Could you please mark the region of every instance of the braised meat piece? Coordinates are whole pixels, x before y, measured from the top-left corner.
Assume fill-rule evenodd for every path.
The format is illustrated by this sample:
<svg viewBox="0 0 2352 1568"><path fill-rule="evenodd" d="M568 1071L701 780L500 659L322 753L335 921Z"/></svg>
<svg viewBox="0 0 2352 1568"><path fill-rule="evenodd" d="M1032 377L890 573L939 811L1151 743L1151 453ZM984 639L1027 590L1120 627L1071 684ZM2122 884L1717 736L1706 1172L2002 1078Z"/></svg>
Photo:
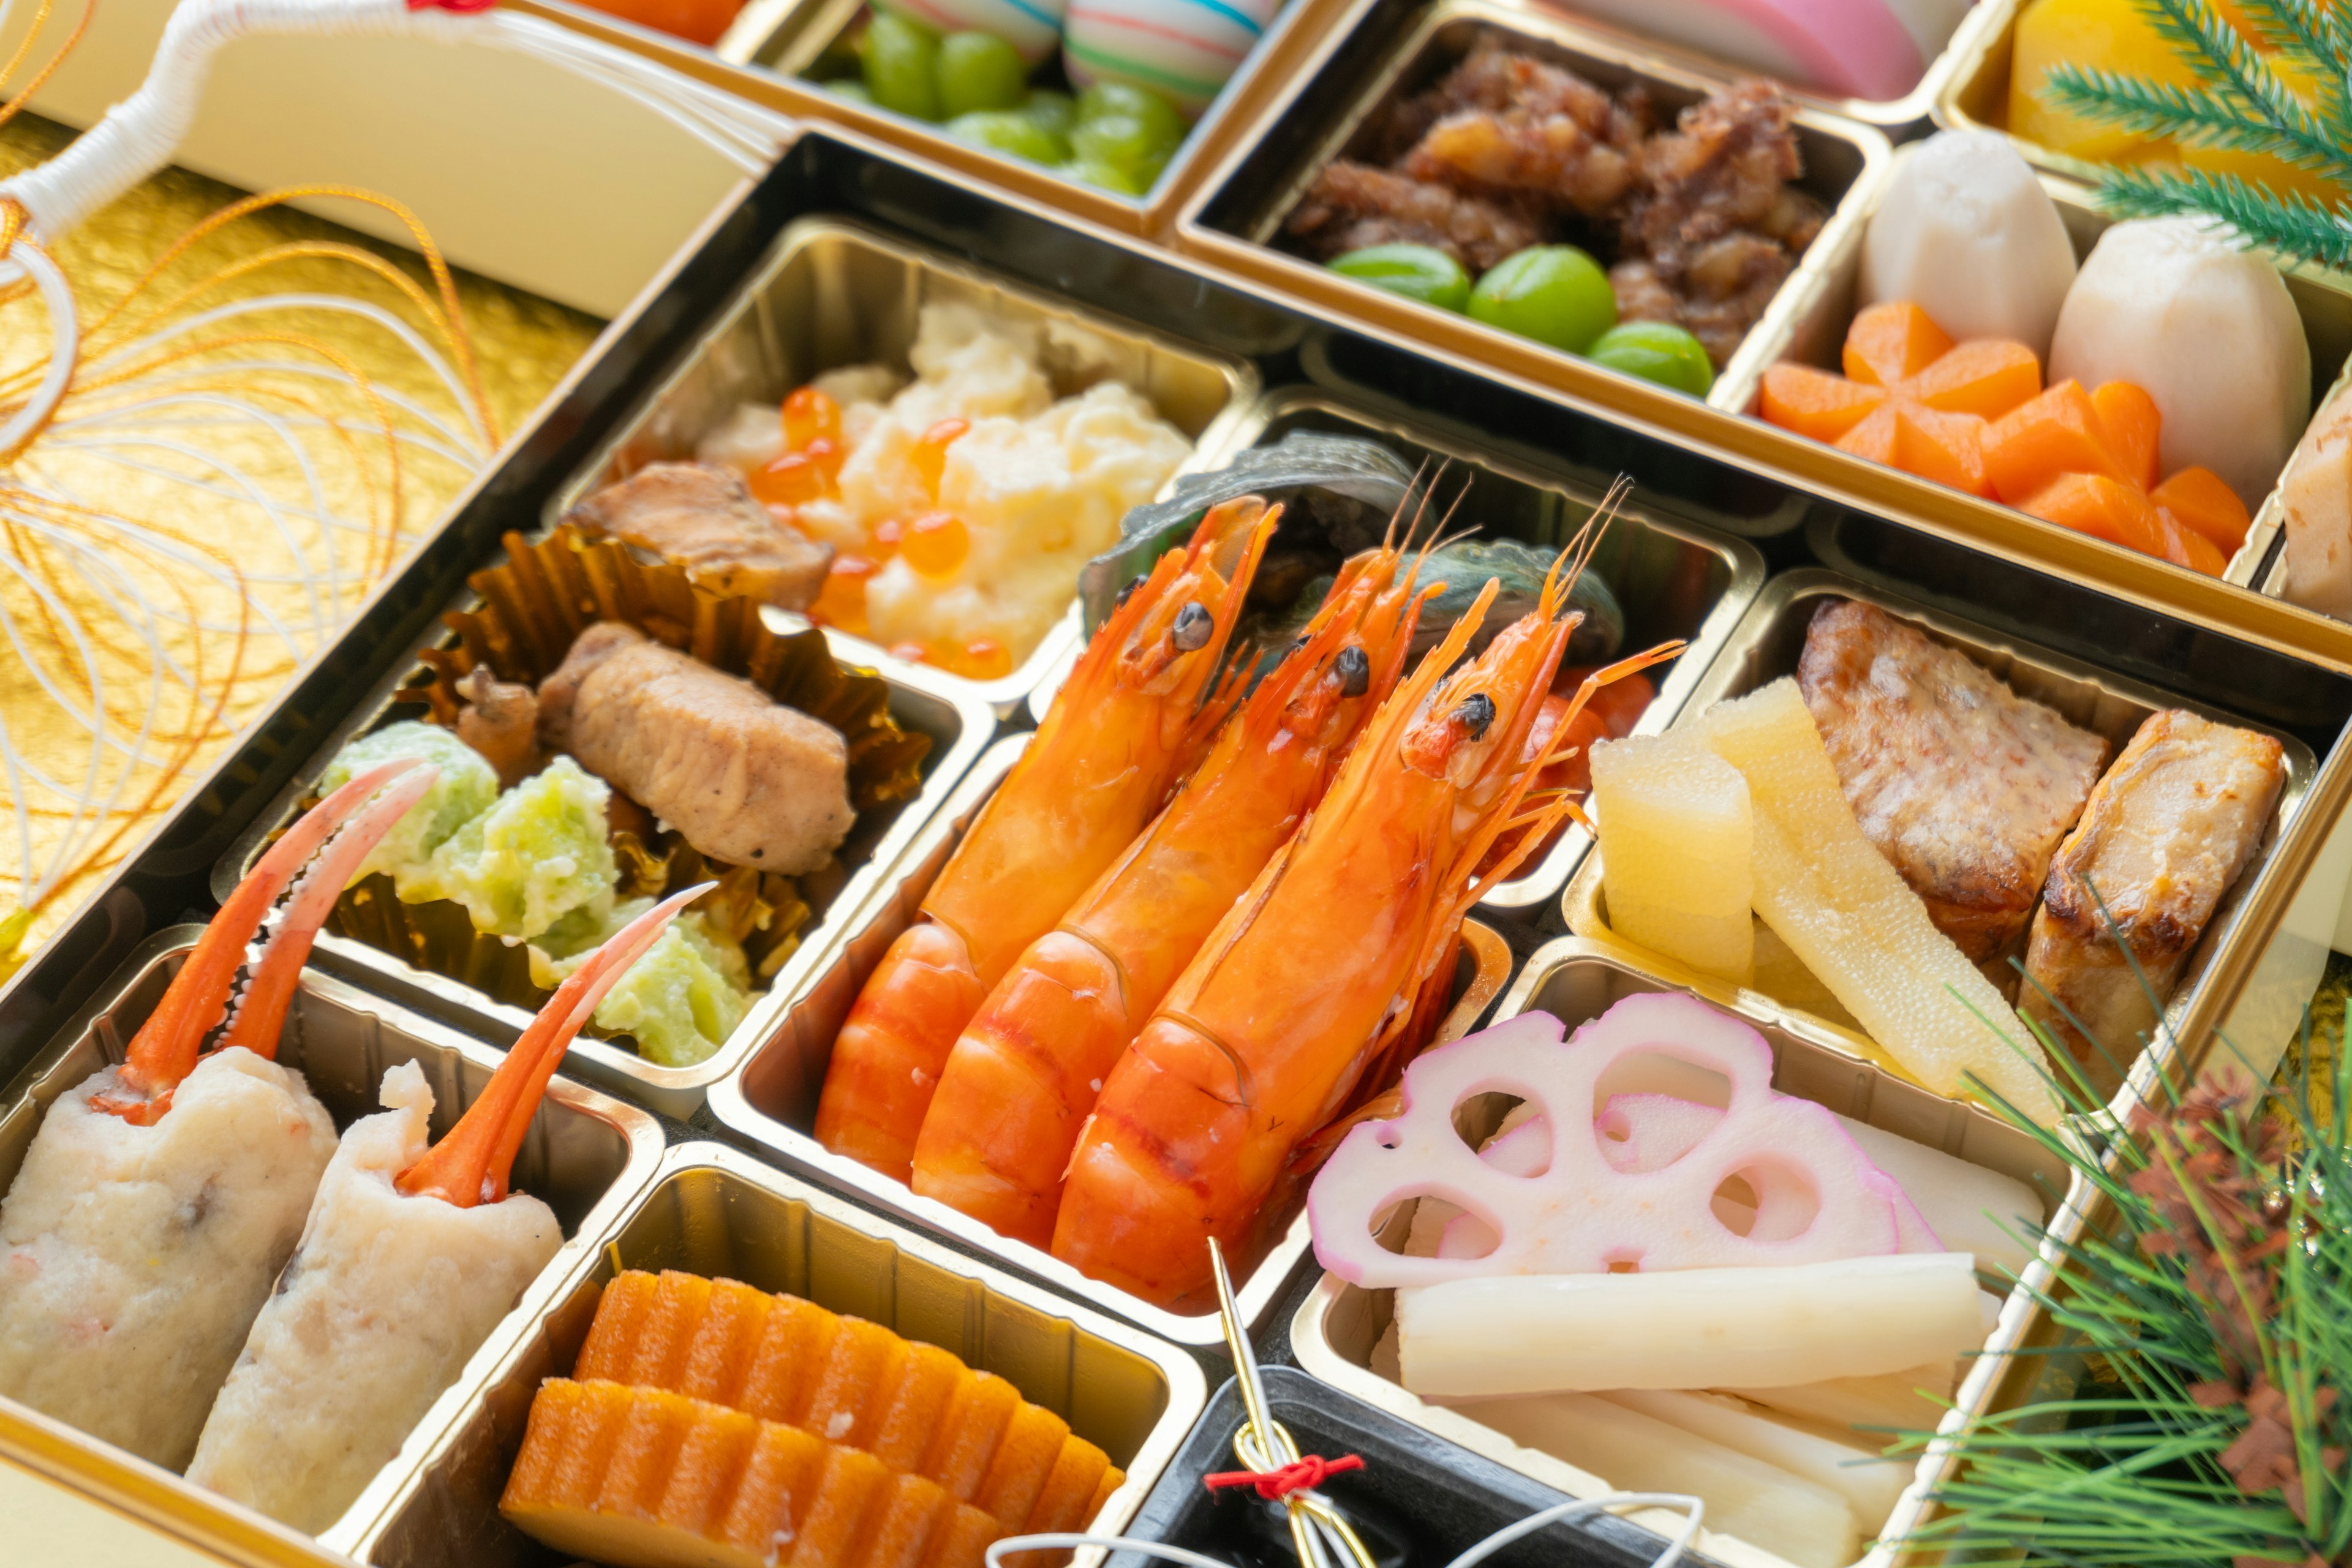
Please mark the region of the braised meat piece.
<svg viewBox="0 0 2352 1568"><path fill-rule="evenodd" d="M1484 38L1431 96L1439 113L1397 167L1413 179L1451 183L1474 191L1520 193L1591 217L1608 214L1633 186L1644 127L1643 117L1570 70L1511 51L1494 37Z"/></svg>
<svg viewBox="0 0 2352 1568"><path fill-rule="evenodd" d="M1696 253L1689 267L1671 283L1647 260L1621 261L1609 273L1621 321L1657 321L1682 326L1697 338L1718 371L1724 368L1794 267L1794 261L1778 243L1743 230L1715 240Z"/></svg>
<svg viewBox="0 0 2352 1568"><path fill-rule="evenodd" d="M542 737L555 737L584 766L677 828L692 847L712 860L791 874L811 871L824 864L855 821L846 789L847 747L837 731L780 704L749 682L717 670L617 623L601 623L583 630L562 666L542 683L539 693Z"/></svg>
<svg viewBox="0 0 2352 1568"><path fill-rule="evenodd" d="M2223 897L2244 871L2262 839L2284 778L2283 745L2275 739L2174 710L2158 712L2144 721L2091 796L2081 821L2052 864L2032 925L2021 1010L2063 1043L2103 1093L2120 1086L2116 1066L2128 1067L2171 994ZM2089 1030L2087 1039L2042 994L2044 990Z"/></svg>
<svg viewBox="0 0 2352 1568"><path fill-rule="evenodd" d="M1870 605L1832 599L1814 613L1797 672L1801 688L1864 833L1924 901L1935 924L1974 962L1994 958L2023 933L2059 843L2081 813L2109 752L2108 742L2018 694L1974 661Z"/></svg>
<svg viewBox="0 0 2352 1568"><path fill-rule="evenodd" d="M1612 94L1570 69L1517 47L1507 34L1488 32L1433 87L1390 101L1350 145L1356 155L1324 166L1285 225L1307 253L1322 261L1374 244L1413 243L1444 249L1475 275L1529 245L1568 241L1610 258L1620 321L1656 321L1683 327L1699 340L1718 370L1724 368L1826 220L1822 204L1789 184L1803 172L1790 105L1769 83L1747 80L1684 109L1673 132L1655 134L1647 89L1637 84Z"/></svg>
<svg viewBox="0 0 2352 1568"><path fill-rule="evenodd" d="M495 768L502 788L511 788L536 771L539 753L537 735L538 700L530 685L498 681L487 666L478 666L456 684L457 693L465 700L456 721L457 737Z"/></svg>
<svg viewBox="0 0 2352 1568"><path fill-rule="evenodd" d="M1675 132L1652 138L1640 153L1643 187L1622 221L1622 241L1628 255L1646 256L1670 275L1684 267L1696 248L1736 229L1753 229L1769 218L1790 222L1783 209L1785 184L1803 172L1800 151L1790 129L1791 106L1770 84L1750 79L1712 95L1681 112Z"/></svg>
<svg viewBox="0 0 2352 1568"><path fill-rule="evenodd" d="M1445 250L1474 273L1483 271L1517 251L1540 242L1545 236L1535 215L1525 204L1493 200L1366 164L1339 159L1325 166L1286 223L1289 232L1307 242L1317 259L1328 259L1356 248L1391 243L1416 243Z"/></svg>
<svg viewBox="0 0 2352 1568"><path fill-rule="evenodd" d="M590 531L611 535L670 560L720 594L747 595L785 609L803 610L814 602L825 579L833 553L832 546L811 541L775 517L751 496L742 478L731 469L698 463L658 463L589 496L562 519Z"/></svg>

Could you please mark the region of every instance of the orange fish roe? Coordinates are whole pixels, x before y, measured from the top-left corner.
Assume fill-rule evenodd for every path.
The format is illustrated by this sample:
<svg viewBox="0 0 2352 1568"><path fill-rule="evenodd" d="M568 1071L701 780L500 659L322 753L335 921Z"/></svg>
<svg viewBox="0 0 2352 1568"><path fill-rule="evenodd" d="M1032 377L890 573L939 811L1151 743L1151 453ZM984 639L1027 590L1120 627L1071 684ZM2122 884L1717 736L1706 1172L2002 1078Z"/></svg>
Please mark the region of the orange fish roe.
<svg viewBox="0 0 2352 1568"><path fill-rule="evenodd" d="M532 1403L524 1441L499 1506L510 1522L552 1548L616 1564L708 1563L732 1568L978 1568L988 1543L1004 1532L993 1515L950 1498L935 1482L892 1469L867 1453L716 1405L653 1388L560 1379L546 1380Z"/></svg>
<svg viewBox="0 0 2352 1568"><path fill-rule="evenodd" d="M908 1341L868 1321L839 1316L802 1299L677 1271L627 1271L608 1284L574 1371L574 1377L661 1389L787 1425L871 1455L888 1468L918 1475L1003 1521L1007 1531L1066 1531L1083 1525L1126 1478L1099 1447L1074 1435L1062 1418L1024 1399L1004 1379L969 1368L942 1348Z"/></svg>

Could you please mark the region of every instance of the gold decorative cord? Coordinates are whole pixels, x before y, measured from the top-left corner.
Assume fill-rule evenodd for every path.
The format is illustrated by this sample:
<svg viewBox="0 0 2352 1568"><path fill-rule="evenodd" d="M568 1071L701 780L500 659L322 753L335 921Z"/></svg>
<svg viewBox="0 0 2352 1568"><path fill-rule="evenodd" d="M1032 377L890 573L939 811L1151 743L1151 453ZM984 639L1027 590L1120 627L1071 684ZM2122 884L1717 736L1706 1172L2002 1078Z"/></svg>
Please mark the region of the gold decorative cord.
<svg viewBox="0 0 2352 1568"><path fill-rule="evenodd" d="M0 459L0 947L2 981L183 798L188 787L302 666L320 653L499 444L499 430L535 405L591 339L594 322L531 297L453 274L417 220L395 202L361 191L320 185L247 197L173 169L135 189L54 247L84 322L68 391L42 426ZM53 345L39 302L23 288L0 293L0 424L22 408L47 369ZM400 223L417 257L374 246L284 204L328 195L372 205ZM0 174L46 160L68 135L21 111L30 86L0 107ZM0 257L32 247L22 208L0 203ZM0 70L0 92L29 56L29 45Z"/></svg>

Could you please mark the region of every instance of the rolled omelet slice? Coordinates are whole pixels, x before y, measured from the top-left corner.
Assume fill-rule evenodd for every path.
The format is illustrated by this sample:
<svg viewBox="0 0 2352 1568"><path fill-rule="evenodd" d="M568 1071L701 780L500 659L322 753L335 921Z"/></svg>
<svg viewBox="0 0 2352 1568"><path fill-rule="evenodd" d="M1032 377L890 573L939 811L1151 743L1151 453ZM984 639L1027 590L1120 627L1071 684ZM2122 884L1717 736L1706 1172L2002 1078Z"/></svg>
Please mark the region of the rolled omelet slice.
<svg viewBox="0 0 2352 1568"><path fill-rule="evenodd" d="M147 1126L92 1109L89 1100L116 1088L120 1069L109 1068L66 1092L52 1105L0 1210L0 1394L167 1468L184 1466L281 1267L294 1249L313 1194L336 1147L333 1123L299 1074L238 1046L204 1057L174 1090L171 1111Z"/></svg>
<svg viewBox="0 0 2352 1568"><path fill-rule="evenodd" d="M187 1479L313 1534L331 1525L360 1495L562 1246L560 1223L543 1202L522 1193L468 1208L397 1190L394 1180L425 1155L434 1096L413 1061L387 1071L381 1094L386 1111L357 1121L344 1136L318 1187L300 1241L205 1422Z"/></svg>

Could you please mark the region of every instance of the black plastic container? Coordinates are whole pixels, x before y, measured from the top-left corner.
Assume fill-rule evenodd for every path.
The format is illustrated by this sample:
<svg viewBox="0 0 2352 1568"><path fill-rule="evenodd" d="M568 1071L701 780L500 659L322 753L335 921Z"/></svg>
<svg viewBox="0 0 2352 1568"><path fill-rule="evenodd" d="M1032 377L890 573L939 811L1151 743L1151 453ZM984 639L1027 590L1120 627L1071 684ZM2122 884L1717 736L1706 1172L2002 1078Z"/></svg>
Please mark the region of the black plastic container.
<svg viewBox="0 0 2352 1568"><path fill-rule="evenodd" d="M1305 1452L1329 1459L1357 1454L1366 1468L1331 1477L1318 1489L1345 1512L1383 1568L1441 1568L1496 1531L1570 1499L1556 1490L1376 1409L1293 1367L1267 1366L1261 1373L1271 1413ZM1290 1568L1297 1562L1281 1523L1281 1510L1244 1486L1210 1492L1203 1478L1240 1468L1231 1441L1246 1417L1239 1383L1229 1379L1216 1395L1125 1533L1195 1551L1237 1568ZM1493 1568L1646 1568L1666 1547L1664 1538L1614 1515L1594 1514L1543 1527L1483 1561ZM1132 1552L1112 1554L1108 1568L1151 1568L1156 1561ZM1702 1566L1710 1561L1692 1553L1683 1561Z"/></svg>

